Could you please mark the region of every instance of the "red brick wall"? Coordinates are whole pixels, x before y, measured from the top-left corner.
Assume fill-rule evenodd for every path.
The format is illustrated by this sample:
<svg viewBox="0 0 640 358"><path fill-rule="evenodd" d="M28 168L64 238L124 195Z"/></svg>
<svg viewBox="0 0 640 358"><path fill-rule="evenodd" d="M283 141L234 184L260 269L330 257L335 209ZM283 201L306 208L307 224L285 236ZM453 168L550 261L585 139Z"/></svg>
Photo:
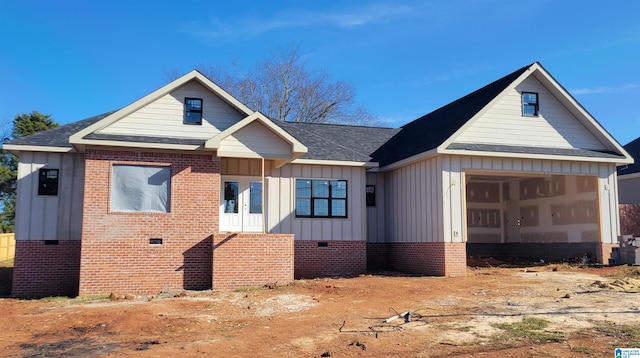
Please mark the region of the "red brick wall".
<svg viewBox="0 0 640 358"><path fill-rule="evenodd" d="M366 241L317 241L297 240L295 243L295 278L307 278L337 275L347 275L364 273L366 270ZM319 247L318 243L326 243L327 247Z"/></svg>
<svg viewBox="0 0 640 358"><path fill-rule="evenodd" d="M253 286L258 286L270 283L286 284L292 281L294 277L294 234L265 234L232 233L214 235L213 242L213 289L224 289Z"/></svg>
<svg viewBox="0 0 640 358"><path fill-rule="evenodd" d="M87 149L85 156L85 192L79 288L80 295L120 292L143 294L156 293L164 289L205 289L211 287L212 266L211 261L212 234L218 231L220 172L220 161L212 161L211 155L98 150ZM169 213L132 213L110 212L110 174L112 164L161 165L171 165L171 200ZM149 238L162 238L162 245L150 245Z"/></svg>
<svg viewBox="0 0 640 358"><path fill-rule="evenodd" d="M426 243L369 243L367 247L368 261L377 264L379 269L381 263L386 263L386 270L396 271L413 274L443 276L457 276L466 274L466 247L465 243L454 243L428 242ZM374 255L383 255L382 258L372 256Z"/></svg>
<svg viewBox="0 0 640 358"><path fill-rule="evenodd" d="M80 241L76 240L58 241L58 245L45 245L45 241L37 241L17 240L16 244L13 277L12 295L19 297L74 296L78 295L78 286L80 259Z"/></svg>

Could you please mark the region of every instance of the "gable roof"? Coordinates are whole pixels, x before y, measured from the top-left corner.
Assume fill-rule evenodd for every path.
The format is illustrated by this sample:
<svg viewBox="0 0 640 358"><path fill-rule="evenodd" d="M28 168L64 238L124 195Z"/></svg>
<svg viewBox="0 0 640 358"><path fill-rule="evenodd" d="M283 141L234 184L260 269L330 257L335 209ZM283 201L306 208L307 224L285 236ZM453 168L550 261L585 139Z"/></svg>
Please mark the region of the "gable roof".
<svg viewBox="0 0 640 358"><path fill-rule="evenodd" d="M635 173L640 173L640 137L639 137L625 145L624 146L625 150L635 159L635 163L622 166L618 167L617 171L619 176L627 175Z"/></svg>
<svg viewBox="0 0 640 358"><path fill-rule="evenodd" d="M491 83L434 111L419 118L401 127L401 131L390 140L373 153L374 159L379 162L381 167L436 148L449 138L500 93L532 65L529 65L519 69L506 76Z"/></svg>
<svg viewBox="0 0 640 358"><path fill-rule="evenodd" d="M367 163L372 166L376 163L388 169L416 159L443 153L503 156L523 156L533 158L563 158L612 162L623 164L634 163L621 145L537 62L515 71L473 92L397 129L346 125L286 122L274 121L246 107L199 72L193 71L168 84L124 108L50 130L14 140L6 143L4 149L15 151L24 150L66 152L81 150L86 144L109 145L123 147L158 148L188 150L216 149L220 141L257 120L273 133L292 146L292 159L300 163L306 160L313 160ZM591 150L583 148L552 148L472 143L455 143L455 138L478 118L507 92L533 74L597 139L606 145L607 150ZM197 81L247 116L218 135L208 139L129 135L100 133L99 130L190 81Z"/></svg>
<svg viewBox="0 0 640 358"><path fill-rule="evenodd" d="M106 135L95 133L102 129L112 124L126 116L192 81L196 81L237 110L247 116L254 112L197 70L194 70L186 74L123 108L109 114L109 115L73 134L69 138L69 142L81 150L85 144L105 144L99 141L110 140L112 145L121 145L117 142L127 142L130 138L132 143L161 143L174 145L175 149L193 149L184 140L177 138L172 139L173 143L164 142L160 139L156 141L149 141L142 137L131 138L134 136L112 135ZM182 148L179 146L186 146Z"/></svg>
<svg viewBox="0 0 640 358"><path fill-rule="evenodd" d="M519 69L477 90L403 126L399 133L373 153L373 158L383 167L422 156L448 153L453 154L467 154L486 155L489 151L494 155L513 156L514 154L534 157L559 156L580 159L610 161L625 163L631 160L623 148L539 63L535 62ZM514 88L533 74L594 136L610 150L591 150L584 148L567 149L502 145L491 145L455 143L455 138L483 114L493 104L500 100L508 90Z"/></svg>

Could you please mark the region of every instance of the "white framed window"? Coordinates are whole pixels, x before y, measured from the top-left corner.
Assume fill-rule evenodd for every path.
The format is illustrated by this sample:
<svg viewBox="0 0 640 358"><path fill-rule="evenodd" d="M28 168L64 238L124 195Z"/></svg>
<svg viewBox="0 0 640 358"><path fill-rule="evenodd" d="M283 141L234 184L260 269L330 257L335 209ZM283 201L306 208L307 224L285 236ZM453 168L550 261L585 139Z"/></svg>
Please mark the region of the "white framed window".
<svg viewBox="0 0 640 358"><path fill-rule="evenodd" d="M538 116L539 110L539 106L538 93L530 92L522 92L522 112L523 116Z"/></svg>
<svg viewBox="0 0 640 358"><path fill-rule="evenodd" d="M111 199L111 206L110 210L113 212L155 212L166 213L170 211L170 194L171 168L167 166L156 166L136 165L114 164L112 168Z"/></svg>
<svg viewBox="0 0 640 358"><path fill-rule="evenodd" d="M296 205L295 212L297 217L324 218L347 218L347 180L309 179L296 179Z"/></svg>

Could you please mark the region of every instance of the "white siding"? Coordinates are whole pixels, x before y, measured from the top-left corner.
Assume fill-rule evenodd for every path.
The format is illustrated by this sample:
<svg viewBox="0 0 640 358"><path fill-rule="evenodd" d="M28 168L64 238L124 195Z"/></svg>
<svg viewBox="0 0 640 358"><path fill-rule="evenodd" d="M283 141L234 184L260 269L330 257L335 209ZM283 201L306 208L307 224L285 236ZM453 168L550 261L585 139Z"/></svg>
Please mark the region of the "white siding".
<svg viewBox="0 0 640 358"><path fill-rule="evenodd" d="M18 181L16 219L16 240L80 240L81 234L84 179L84 157L78 154L39 153L23 152L20 156L20 162L18 168ZM59 169L58 196L38 196L38 170L41 168Z"/></svg>
<svg viewBox="0 0 640 358"><path fill-rule="evenodd" d="M440 159L432 158L386 173L385 178L386 226L386 242L443 242L444 222L444 212L450 210L450 205L444 203L442 199L443 195L442 164ZM449 212L446 217L451 217Z"/></svg>
<svg viewBox="0 0 640 358"><path fill-rule="evenodd" d="M620 176L618 177L619 199L620 204L640 204L640 172L639 174L633 178L632 175Z"/></svg>
<svg viewBox="0 0 640 358"><path fill-rule="evenodd" d="M268 186L268 203L266 227L269 233L294 233L296 240L366 240L365 197L365 169L360 167L331 166L288 164L280 168L272 170L272 176L267 178ZM336 218L327 219L315 218L295 218L295 182L296 178L319 179L339 179L348 181L347 206L348 218L344 219Z"/></svg>
<svg viewBox="0 0 640 358"><path fill-rule="evenodd" d="M466 204L464 184L464 172L471 170L477 173L500 175L501 174L555 174L589 176L596 176L598 180L597 198L599 198L600 234L604 243L616 243L619 226L617 204L617 186L615 180L615 165L605 163L588 163L560 161L444 155L419 162L385 173L386 214L386 242L460 242L466 239Z"/></svg>
<svg viewBox="0 0 640 358"><path fill-rule="evenodd" d="M237 131L221 141L220 149L218 151L218 156L226 156L226 153L241 154L257 154L262 157L273 158L291 158L291 145L260 123L254 122Z"/></svg>
<svg viewBox="0 0 640 358"><path fill-rule="evenodd" d="M222 131L242 119L244 115L236 110L213 93L195 81L192 81L125 117L105 128L101 129L98 133L127 135L175 137L207 139ZM203 98L203 118L202 125L184 124L184 101L185 97Z"/></svg>
<svg viewBox="0 0 640 358"><path fill-rule="evenodd" d="M531 76L514 89L509 92L498 102L467 128L459 137L455 138L455 142L510 145L540 147L596 149L605 149L605 146L594 137L535 77ZM522 116L521 92L535 92L539 94L539 117Z"/></svg>

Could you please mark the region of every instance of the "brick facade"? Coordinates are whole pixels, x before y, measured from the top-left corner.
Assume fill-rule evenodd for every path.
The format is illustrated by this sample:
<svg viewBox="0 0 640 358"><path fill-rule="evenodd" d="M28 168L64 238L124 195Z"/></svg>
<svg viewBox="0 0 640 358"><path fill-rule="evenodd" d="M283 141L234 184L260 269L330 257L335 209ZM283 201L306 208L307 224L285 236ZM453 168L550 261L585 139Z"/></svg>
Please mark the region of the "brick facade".
<svg viewBox="0 0 640 358"><path fill-rule="evenodd" d="M18 297L74 296L78 294L78 287L80 255L80 241L74 240L45 242L41 240L17 240L16 244L13 277L12 295Z"/></svg>
<svg viewBox="0 0 640 358"><path fill-rule="evenodd" d="M218 229L220 190L220 162L212 160L211 155L99 150L87 149L85 156L85 192L79 286L79 295L100 294L115 292L124 292L144 294L155 293L165 289L204 289L212 287L212 236ZM110 211L110 174L112 164L159 165L171 166L170 213L127 213ZM162 245L149 244L152 238L162 239Z"/></svg>
<svg viewBox="0 0 640 358"><path fill-rule="evenodd" d="M365 241L317 241L297 240L295 243L295 278L308 278L337 275L345 275L358 274L366 272L366 253L367 247Z"/></svg>
<svg viewBox="0 0 640 358"><path fill-rule="evenodd" d="M254 286L259 286L270 283L286 284L294 280L294 234L266 234L231 233L213 235L213 289L224 289Z"/></svg>
<svg viewBox="0 0 640 358"><path fill-rule="evenodd" d="M377 269L382 269L407 273L412 274L442 276L458 276L466 274L466 243L425 242L423 243L368 243L367 248L368 261Z"/></svg>

